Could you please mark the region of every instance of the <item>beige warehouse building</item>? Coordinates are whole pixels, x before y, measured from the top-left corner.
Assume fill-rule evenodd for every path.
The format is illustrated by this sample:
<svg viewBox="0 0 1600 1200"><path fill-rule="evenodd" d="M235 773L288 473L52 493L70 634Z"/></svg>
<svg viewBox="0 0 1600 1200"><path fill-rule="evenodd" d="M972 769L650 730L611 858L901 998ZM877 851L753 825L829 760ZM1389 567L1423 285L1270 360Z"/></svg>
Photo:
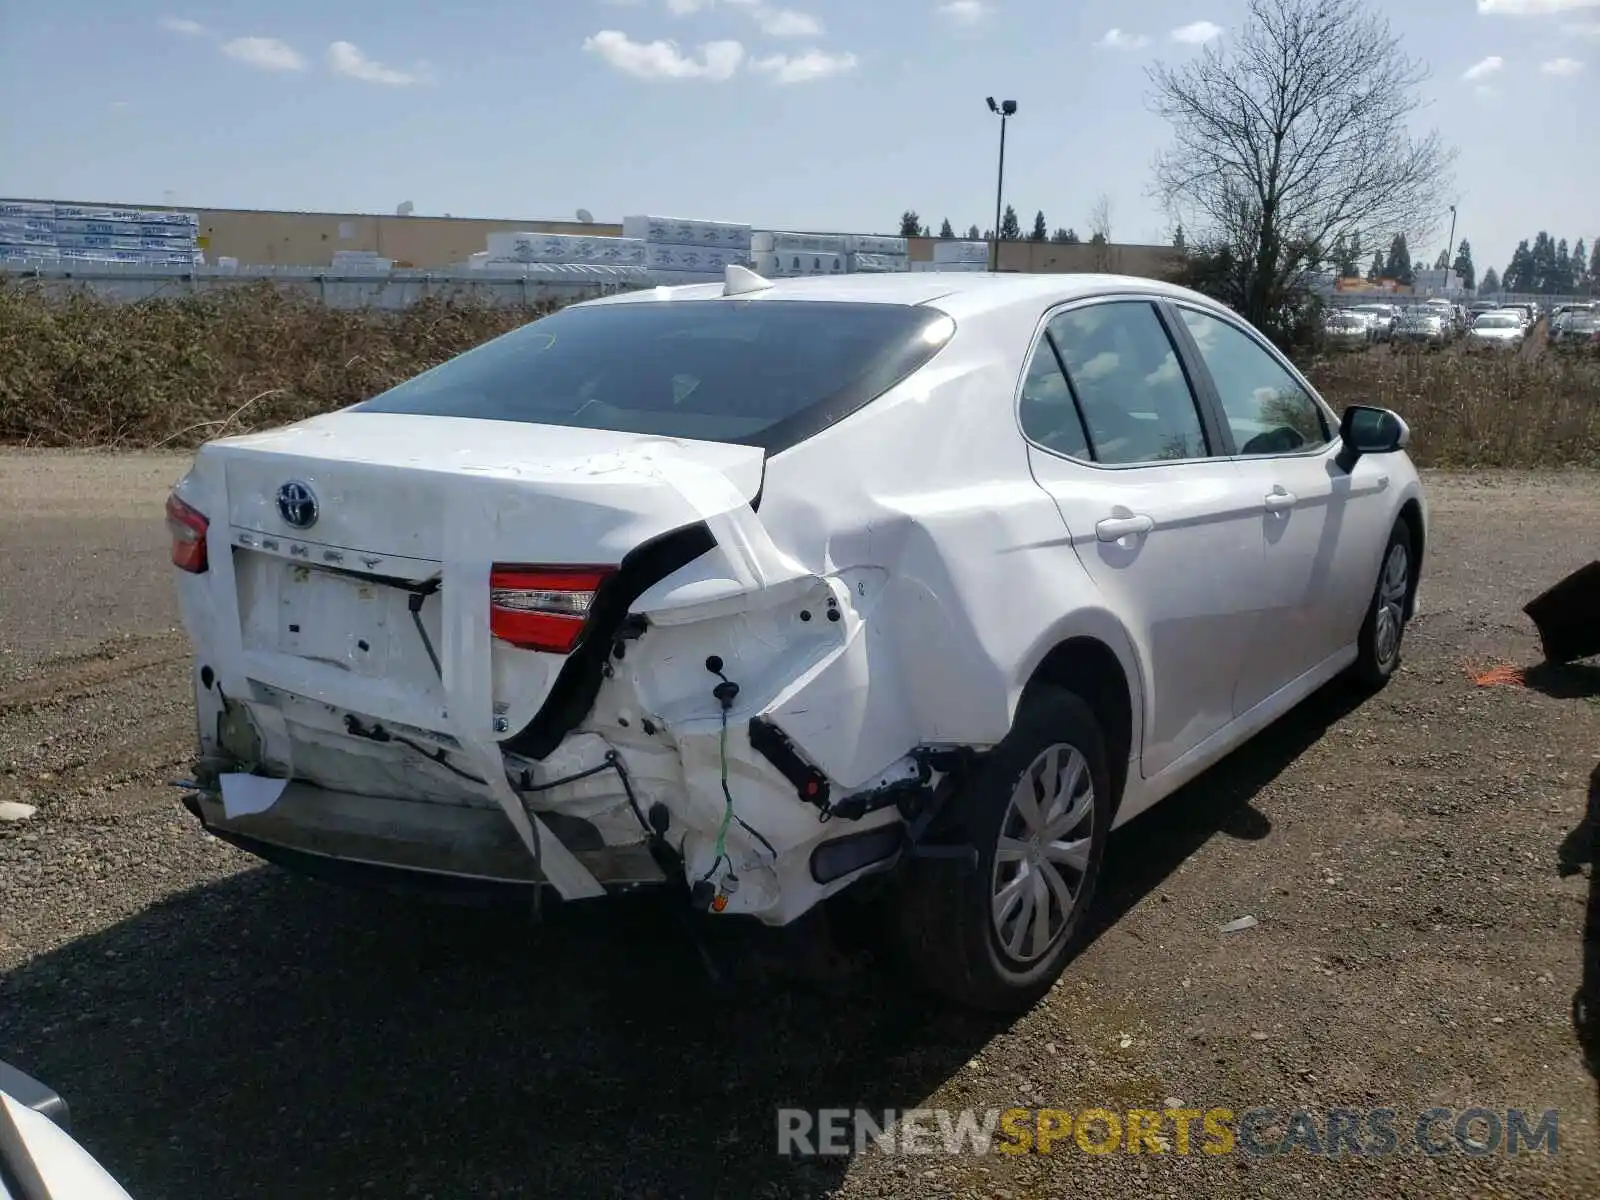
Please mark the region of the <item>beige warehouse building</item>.
<svg viewBox="0 0 1600 1200"><path fill-rule="evenodd" d="M89 207L133 207L197 213L200 243L210 263L227 256L243 264L294 266L329 266L336 251L369 251L394 260L397 265L425 270L447 268L484 249L488 233L521 231L622 236L619 223L430 216L196 208L166 205L131 205L119 201L35 201L79 204ZM1177 265L1175 250L1166 246L1065 244L1019 241L1002 243L1000 269L1021 272L1082 272L1101 271L1164 279ZM909 238L912 261L931 261L935 238Z"/></svg>

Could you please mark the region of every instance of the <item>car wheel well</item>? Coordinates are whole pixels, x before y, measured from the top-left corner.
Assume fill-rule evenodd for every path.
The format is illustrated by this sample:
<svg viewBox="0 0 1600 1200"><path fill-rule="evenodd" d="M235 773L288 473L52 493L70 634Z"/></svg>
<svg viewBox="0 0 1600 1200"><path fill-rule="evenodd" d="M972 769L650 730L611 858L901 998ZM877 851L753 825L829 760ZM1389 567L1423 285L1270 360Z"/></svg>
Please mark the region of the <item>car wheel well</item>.
<svg viewBox="0 0 1600 1200"><path fill-rule="evenodd" d="M1101 641L1090 637L1074 637L1055 646L1033 672L1028 685L1049 684L1074 693L1091 707L1107 741L1108 765L1114 810L1121 802L1133 747L1133 717L1131 693L1121 664L1114 652Z"/></svg>
<svg viewBox="0 0 1600 1200"><path fill-rule="evenodd" d="M1413 498L1406 501L1399 512L1399 519L1406 524L1410 537L1413 559L1405 612L1408 621L1414 614L1415 598L1425 551L1425 534L1420 504Z"/></svg>

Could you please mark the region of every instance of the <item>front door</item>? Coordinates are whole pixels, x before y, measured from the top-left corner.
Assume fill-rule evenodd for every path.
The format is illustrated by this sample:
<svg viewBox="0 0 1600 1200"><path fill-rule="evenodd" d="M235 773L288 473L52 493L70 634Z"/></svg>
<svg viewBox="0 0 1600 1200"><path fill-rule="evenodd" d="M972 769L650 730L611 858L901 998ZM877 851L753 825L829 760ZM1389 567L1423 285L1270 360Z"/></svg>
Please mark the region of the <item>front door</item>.
<svg viewBox="0 0 1600 1200"><path fill-rule="evenodd" d="M1265 341L1237 322L1180 304L1176 309L1214 388L1244 488L1257 503L1266 570L1260 630L1252 650L1241 661L1232 709L1239 716L1355 641L1375 579L1363 556L1373 539L1368 510L1381 507L1373 500L1387 483L1380 463L1351 475L1336 465L1337 433L1328 415L1298 376Z"/></svg>
<svg viewBox="0 0 1600 1200"><path fill-rule="evenodd" d="M1035 478L1055 499L1080 562L1098 586L1107 609L1123 619L1146 675L1141 773L1151 778L1231 721L1236 670L1254 634L1256 598L1263 583L1259 500L1241 488L1238 466L1218 454L1217 422L1203 413L1176 353L1165 315L1150 298L1101 299L1064 308L1051 317L1030 358L1019 412Z"/></svg>

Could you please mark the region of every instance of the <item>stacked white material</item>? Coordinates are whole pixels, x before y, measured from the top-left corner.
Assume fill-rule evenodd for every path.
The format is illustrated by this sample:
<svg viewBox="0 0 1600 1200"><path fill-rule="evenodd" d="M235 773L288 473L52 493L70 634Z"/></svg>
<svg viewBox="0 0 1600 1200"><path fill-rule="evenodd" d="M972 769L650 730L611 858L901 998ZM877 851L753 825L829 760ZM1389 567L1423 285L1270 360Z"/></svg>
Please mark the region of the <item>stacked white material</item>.
<svg viewBox="0 0 1600 1200"><path fill-rule="evenodd" d="M785 251L781 252L760 252L755 255L755 268L758 274L772 278L800 276L844 274L846 270L849 256L841 251L828 252L810 251Z"/></svg>
<svg viewBox="0 0 1600 1200"><path fill-rule="evenodd" d="M752 247L752 227L747 224L717 221L649 216L625 216L623 222L624 237L642 240L647 243L676 246L702 246L748 253Z"/></svg>
<svg viewBox="0 0 1600 1200"><path fill-rule="evenodd" d="M198 246L198 217L193 213L56 204L52 206L52 226L58 259L64 263L122 264L132 266L191 266L204 263L204 256Z"/></svg>
<svg viewBox="0 0 1600 1200"><path fill-rule="evenodd" d="M479 252L463 264L456 264L454 269L467 271L490 279L509 278L543 282L645 286L651 282L651 276L638 264L520 262L488 259L487 252Z"/></svg>
<svg viewBox="0 0 1600 1200"><path fill-rule="evenodd" d="M644 265L646 242L638 238L528 232L489 233L486 238L485 263L532 263L631 266Z"/></svg>
<svg viewBox="0 0 1600 1200"><path fill-rule="evenodd" d="M52 205L22 202L0 201L0 264L16 264L56 262L58 255L55 239Z"/></svg>
<svg viewBox="0 0 1600 1200"><path fill-rule="evenodd" d="M909 244L907 238L878 235L851 235L847 238L849 254L847 270L853 273L882 273L905 272L910 270Z"/></svg>
<svg viewBox="0 0 1600 1200"><path fill-rule="evenodd" d="M335 271L343 273L363 273L386 274L393 270L393 260L379 255L372 251L336 250L332 257L332 267Z"/></svg>
<svg viewBox="0 0 1600 1200"><path fill-rule="evenodd" d="M987 267L990 253L989 243L982 241L968 241L948 239L938 239L933 242L933 258L936 263L944 264L944 270L955 264L977 263Z"/></svg>
<svg viewBox="0 0 1600 1200"><path fill-rule="evenodd" d="M809 253L846 254L850 249L850 239L845 235L773 231L763 231L753 234L752 249L756 255L769 254L788 255Z"/></svg>
<svg viewBox="0 0 1600 1200"><path fill-rule="evenodd" d="M895 236L873 235L848 235L846 249L852 253L861 253L888 256L909 257L909 242L907 238Z"/></svg>
<svg viewBox="0 0 1600 1200"><path fill-rule="evenodd" d="M638 215L623 217L623 230L626 238L639 240L644 244L643 264L658 284L669 286L693 282L707 282L722 277L728 265L751 266L752 229L749 225L730 222Z"/></svg>
<svg viewBox="0 0 1600 1200"><path fill-rule="evenodd" d="M847 257L847 271L851 273L891 273L906 272L910 270L910 260L908 255L897 255L868 252L852 252Z"/></svg>

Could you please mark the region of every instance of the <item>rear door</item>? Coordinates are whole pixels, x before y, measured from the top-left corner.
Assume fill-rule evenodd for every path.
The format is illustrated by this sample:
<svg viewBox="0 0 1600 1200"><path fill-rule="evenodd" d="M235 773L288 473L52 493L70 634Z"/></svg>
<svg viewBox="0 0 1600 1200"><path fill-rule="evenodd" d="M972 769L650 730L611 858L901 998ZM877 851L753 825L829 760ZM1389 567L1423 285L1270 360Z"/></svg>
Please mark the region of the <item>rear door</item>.
<svg viewBox="0 0 1600 1200"><path fill-rule="evenodd" d="M1382 529L1389 478L1381 457L1363 457L1349 473L1337 466L1337 430L1304 381L1269 343L1240 320L1191 305L1173 304L1181 331L1201 366L1196 375L1202 387L1213 391L1223 418L1223 435L1250 498L1256 502L1265 563L1259 627L1240 663L1233 708L1239 716L1355 640L1374 580L1369 559L1387 531Z"/></svg>
<svg viewBox="0 0 1600 1200"><path fill-rule="evenodd" d="M1178 357L1166 315L1151 297L1125 296L1068 305L1048 317L1027 365L1019 412L1035 478L1055 499L1082 565L1099 587L1105 605L1126 623L1147 673L1141 770L1146 777L1157 774L1230 722L1236 669L1253 634L1262 570L1259 500L1242 490L1238 469L1223 455L1216 415L1198 400Z"/></svg>

